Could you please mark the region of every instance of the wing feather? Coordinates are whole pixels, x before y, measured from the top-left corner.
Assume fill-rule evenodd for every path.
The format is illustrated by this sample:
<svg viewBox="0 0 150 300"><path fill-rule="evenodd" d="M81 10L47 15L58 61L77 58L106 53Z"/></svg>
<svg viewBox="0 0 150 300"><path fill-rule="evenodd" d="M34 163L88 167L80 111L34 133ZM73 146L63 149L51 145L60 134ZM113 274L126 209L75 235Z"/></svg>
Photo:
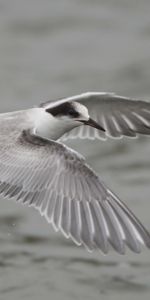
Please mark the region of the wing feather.
<svg viewBox="0 0 150 300"><path fill-rule="evenodd" d="M111 244L118 253L125 254L125 244L134 252L141 252L141 243L150 248L150 235L140 222L130 211L105 185L99 177L86 163L85 160L69 148L57 142L45 140L32 135L29 131L20 132L20 125L12 126L14 128L12 132L8 131L9 138L5 139L0 133L0 193L3 197L16 200L18 202L32 206L38 210L56 230L60 230L67 238L71 238L78 245L82 244L91 251L96 248L100 249L102 252L107 253Z"/></svg>
<svg viewBox="0 0 150 300"><path fill-rule="evenodd" d="M94 231L93 237L93 241L98 249L101 249L103 253L107 254L108 252L108 237L109 233L106 221L104 217L104 215L98 201L93 201L89 203L90 207L90 209L93 221Z"/></svg>
<svg viewBox="0 0 150 300"><path fill-rule="evenodd" d="M71 199L71 219L70 230L70 234L77 245L81 245L81 223L80 208L80 204L78 200L73 199L72 201Z"/></svg>
<svg viewBox="0 0 150 300"><path fill-rule="evenodd" d="M71 223L71 214L70 201L71 201L68 197L64 196L62 206L62 211L60 224L60 228L63 234L68 238L69 238L71 231L70 233ZM47 214L48 215L49 215L48 211Z"/></svg>

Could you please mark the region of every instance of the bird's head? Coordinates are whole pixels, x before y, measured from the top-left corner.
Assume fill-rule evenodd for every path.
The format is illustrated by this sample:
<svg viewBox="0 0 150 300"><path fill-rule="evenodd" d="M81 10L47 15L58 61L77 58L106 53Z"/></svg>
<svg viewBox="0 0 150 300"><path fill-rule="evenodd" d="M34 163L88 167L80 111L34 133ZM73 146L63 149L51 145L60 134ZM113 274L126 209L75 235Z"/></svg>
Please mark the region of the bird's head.
<svg viewBox="0 0 150 300"><path fill-rule="evenodd" d="M99 130L105 131L105 129L99 124L90 117L89 114L87 107L82 104L78 103L80 102L70 101L66 101L68 102L57 103L54 105L49 107L45 107L45 111L50 114L56 119L63 122L64 123L65 122L71 125L74 124L74 127L82 125L88 125L95 128Z"/></svg>

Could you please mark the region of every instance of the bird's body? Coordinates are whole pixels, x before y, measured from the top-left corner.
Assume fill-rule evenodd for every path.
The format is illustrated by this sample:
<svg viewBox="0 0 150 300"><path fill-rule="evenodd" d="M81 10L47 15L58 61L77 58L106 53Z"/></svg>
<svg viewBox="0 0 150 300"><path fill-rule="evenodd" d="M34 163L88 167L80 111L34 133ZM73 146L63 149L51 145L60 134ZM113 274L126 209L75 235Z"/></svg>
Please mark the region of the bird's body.
<svg viewBox="0 0 150 300"><path fill-rule="evenodd" d="M142 101L136 101L111 94L101 93L88 93L52 102L45 103L38 107L16 112L0 114L0 193L4 198L14 199L19 202L27 204L34 207L39 210L41 214L45 216L48 222L53 224L54 228L61 231L66 237L70 237L79 245L84 244L90 251L97 247L107 254L110 244L118 253L125 254L125 244L133 251L137 253L141 251L141 243L150 248L150 235L140 222L132 213L105 185L100 178L86 163L84 158L79 154L70 148L61 143L61 139L74 138L78 136L81 138L100 139L105 139L107 136L115 138L119 138L123 136L136 137L137 134L150 134L150 103Z"/></svg>

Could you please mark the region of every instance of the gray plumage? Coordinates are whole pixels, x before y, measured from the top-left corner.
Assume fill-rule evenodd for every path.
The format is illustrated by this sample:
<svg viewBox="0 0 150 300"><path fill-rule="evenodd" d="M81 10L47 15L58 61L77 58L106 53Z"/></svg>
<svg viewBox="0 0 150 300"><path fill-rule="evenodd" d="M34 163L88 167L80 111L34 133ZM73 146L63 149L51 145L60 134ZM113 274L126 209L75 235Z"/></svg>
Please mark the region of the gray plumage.
<svg viewBox="0 0 150 300"><path fill-rule="evenodd" d="M4 197L10 199L14 199L18 202L32 206L39 210L42 215L51 223L56 230L60 230L67 238L71 238L78 245L84 245L88 250L99 249L104 253L108 253L110 245L120 254L124 254L126 245L133 251L139 253L143 244L150 248L150 236L148 232L139 221L121 200L116 197L105 185L100 178L86 163L84 158L75 151L56 141L41 137L35 134L35 121L33 115L36 114L37 108L28 110L0 115L0 194ZM150 134L150 104L147 102L128 100L124 98L110 94L96 94L86 94L62 101L74 101L83 104L88 108L90 115L102 125L106 128L105 136L118 137L126 135L134 138L137 133ZM101 139L101 133L90 127L90 134L86 132L86 136L93 138L97 137ZM75 129L81 138L85 137L80 131L83 126L71 130L68 137ZM49 108L58 102L42 104L41 109Z"/></svg>

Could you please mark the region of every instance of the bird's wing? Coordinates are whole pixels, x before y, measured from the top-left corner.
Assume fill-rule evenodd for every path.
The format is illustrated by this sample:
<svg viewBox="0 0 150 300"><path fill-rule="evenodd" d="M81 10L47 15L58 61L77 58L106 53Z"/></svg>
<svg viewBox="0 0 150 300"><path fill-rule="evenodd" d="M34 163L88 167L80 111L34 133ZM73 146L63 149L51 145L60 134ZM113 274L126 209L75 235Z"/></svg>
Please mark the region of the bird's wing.
<svg viewBox="0 0 150 300"><path fill-rule="evenodd" d="M150 235L140 222L124 204L106 187L98 176L86 165L85 160L72 150L57 142L45 140L30 134L30 132L26 131L19 135L19 128L11 134L9 129L7 139L0 131L0 194L4 197L10 199L14 199L18 202L32 206L39 210L49 223L52 223L54 228L61 231L67 238L71 238L76 244L85 246L90 250L97 248L101 249L104 253L108 253L110 244L118 253L125 254L125 244L134 252L141 252L141 243L150 248Z"/></svg>
<svg viewBox="0 0 150 300"><path fill-rule="evenodd" d="M65 140L69 138L77 138L102 139L106 139L107 137L116 138L120 138L123 136L127 136L131 138L135 137L139 134L150 135L150 102L135 100L119 96L112 93L87 93L74 97L68 99L71 101L77 101L83 104L87 107L89 111L89 115L103 127L107 131L103 132L87 126L81 126L71 131L63 136L61 140Z"/></svg>

